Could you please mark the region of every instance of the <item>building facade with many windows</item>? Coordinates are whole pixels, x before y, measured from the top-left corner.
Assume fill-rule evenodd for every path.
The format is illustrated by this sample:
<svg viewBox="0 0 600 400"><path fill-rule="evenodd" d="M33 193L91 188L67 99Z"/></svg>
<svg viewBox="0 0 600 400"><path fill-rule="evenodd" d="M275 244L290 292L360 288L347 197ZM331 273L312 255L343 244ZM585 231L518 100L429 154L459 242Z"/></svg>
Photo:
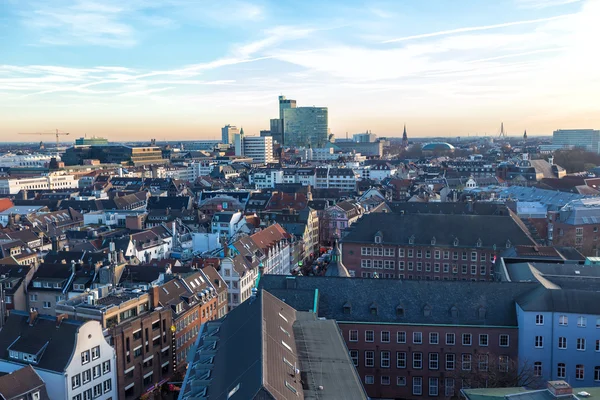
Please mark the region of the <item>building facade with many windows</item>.
<svg viewBox="0 0 600 400"><path fill-rule="evenodd" d="M517 301L517 312L519 324L519 352L522 361L532 365L536 374L543 380L564 380L574 387L585 387L600 386L600 292L565 289L548 289L540 287Z"/></svg>

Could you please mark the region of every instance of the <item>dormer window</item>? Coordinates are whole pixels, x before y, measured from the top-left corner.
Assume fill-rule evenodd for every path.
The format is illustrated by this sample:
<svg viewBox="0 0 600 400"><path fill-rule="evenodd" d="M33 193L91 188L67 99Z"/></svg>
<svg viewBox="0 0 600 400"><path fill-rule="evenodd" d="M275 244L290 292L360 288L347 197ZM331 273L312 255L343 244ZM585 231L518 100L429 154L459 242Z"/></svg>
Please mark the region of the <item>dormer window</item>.
<svg viewBox="0 0 600 400"><path fill-rule="evenodd" d="M423 309L423 313L425 317L427 317L431 316L431 312L432 310L431 306L427 305L425 305L425 307Z"/></svg>
<svg viewBox="0 0 600 400"><path fill-rule="evenodd" d="M476 245L478 248L481 247L482 247L482 240L479 238Z"/></svg>
<svg viewBox="0 0 600 400"><path fill-rule="evenodd" d="M512 245L510 241L511 240L507 240L506 244L506 248L510 248Z"/></svg>
<svg viewBox="0 0 600 400"><path fill-rule="evenodd" d="M396 307L396 316L399 317L403 317L404 315L404 309L401 304Z"/></svg>
<svg viewBox="0 0 600 400"><path fill-rule="evenodd" d="M431 245L435 245L436 244L436 240L435 235L431 240Z"/></svg>
<svg viewBox="0 0 600 400"><path fill-rule="evenodd" d="M456 306L452 306L450 310L451 317L454 318L458 318L459 312L458 308Z"/></svg>
<svg viewBox="0 0 600 400"><path fill-rule="evenodd" d="M374 238L374 242L377 244L381 244L382 242L382 234L381 232L377 232Z"/></svg>
<svg viewBox="0 0 600 400"><path fill-rule="evenodd" d="M344 314L351 314L351 305L348 301L347 303L345 303L343 307L344 311Z"/></svg>
<svg viewBox="0 0 600 400"><path fill-rule="evenodd" d="M486 311L485 307L479 307L478 312L478 318L481 319L485 319L486 317Z"/></svg>
<svg viewBox="0 0 600 400"><path fill-rule="evenodd" d="M414 243L415 238L413 234L409 239L409 244L413 245Z"/></svg>
<svg viewBox="0 0 600 400"><path fill-rule="evenodd" d="M453 244L455 245L453 246L458 246L459 244L459 239L456 237L454 240Z"/></svg>
<svg viewBox="0 0 600 400"><path fill-rule="evenodd" d="M379 314L378 313L377 306L375 303L372 303L370 307L370 314L375 315Z"/></svg>

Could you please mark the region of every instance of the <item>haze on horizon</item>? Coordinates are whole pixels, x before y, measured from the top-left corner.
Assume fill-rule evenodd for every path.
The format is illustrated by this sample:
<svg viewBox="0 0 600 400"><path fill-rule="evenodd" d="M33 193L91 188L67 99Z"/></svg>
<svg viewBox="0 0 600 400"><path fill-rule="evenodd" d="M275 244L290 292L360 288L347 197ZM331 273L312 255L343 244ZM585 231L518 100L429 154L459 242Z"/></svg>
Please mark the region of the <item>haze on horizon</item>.
<svg viewBox="0 0 600 400"><path fill-rule="evenodd" d="M329 128L339 137L368 130L380 136L399 136L405 122L411 137L497 134L502 120L509 134L548 135L558 128L600 128L600 72L595 44L600 34L600 0L501 0L492 2L475 0L387 1L336 1L309 0L291 5L269 0L200 1L188 0L5 0L0 6L0 141L36 141L37 137L19 136L16 132L48 131L55 128L71 132L71 139L88 134L115 140L170 140L219 139L222 125L234 124L253 135L269 127L269 119L278 116L277 96L281 94L298 101L298 106L329 106Z"/></svg>

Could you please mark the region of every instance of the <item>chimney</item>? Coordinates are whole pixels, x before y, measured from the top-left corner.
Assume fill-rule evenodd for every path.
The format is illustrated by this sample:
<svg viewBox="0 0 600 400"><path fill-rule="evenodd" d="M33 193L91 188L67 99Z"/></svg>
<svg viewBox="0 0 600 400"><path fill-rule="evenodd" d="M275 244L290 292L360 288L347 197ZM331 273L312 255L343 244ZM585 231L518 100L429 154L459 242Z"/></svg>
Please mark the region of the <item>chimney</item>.
<svg viewBox="0 0 600 400"><path fill-rule="evenodd" d="M73 275L76 273L76 265L75 260L71 260L71 271Z"/></svg>
<svg viewBox="0 0 600 400"><path fill-rule="evenodd" d="M68 315L64 313L63 313L56 316L56 327L59 328L63 320L68 319Z"/></svg>
<svg viewBox="0 0 600 400"><path fill-rule="evenodd" d="M159 305L159 287L157 286L153 286L151 289L151 293L152 309L154 309L158 307Z"/></svg>
<svg viewBox="0 0 600 400"><path fill-rule="evenodd" d="M29 312L29 318L28 323L29 321L29 326L33 326L37 318L38 314L38 312L33 308L31 308Z"/></svg>
<svg viewBox="0 0 600 400"><path fill-rule="evenodd" d="M121 264L125 263L125 259L124 254L122 249L121 249L118 254L118 260L119 264Z"/></svg>
<svg viewBox="0 0 600 400"><path fill-rule="evenodd" d="M52 252L56 254L58 251L58 238L55 236L54 235L51 239L52 248Z"/></svg>

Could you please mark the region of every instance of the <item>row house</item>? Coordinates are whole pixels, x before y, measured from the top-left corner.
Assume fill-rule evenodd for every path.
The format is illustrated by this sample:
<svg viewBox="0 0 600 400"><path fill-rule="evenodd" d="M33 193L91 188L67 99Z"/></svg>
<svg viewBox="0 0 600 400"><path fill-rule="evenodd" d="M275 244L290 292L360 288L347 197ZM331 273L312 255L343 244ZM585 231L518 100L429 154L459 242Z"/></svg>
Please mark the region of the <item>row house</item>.
<svg viewBox="0 0 600 400"><path fill-rule="evenodd" d="M275 222L279 224L289 233L304 243L304 253L307 257L311 254L318 254L320 238L320 230L319 226L320 222L317 211L309 207L305 207L304 209L298 210L291 209L271 210L257 213L261 219L261 223L268 225Z"/></svg>
<svg viewBox="0 0 600 400"><path fill-rule="evenodd" d="M600 199L594 198L584 198L570 201L557 211L548 211L547 216L547 238L550 245L574 247L586 256L597 257L600 253L599 237L600 221Z"/></svg>
<svg viewBox="0 0 600 400"><path fill-rule="evenodd" d="M330 207L324 210L324 216L320 226L320 234L321 242L331 244L337 238L341 238L343 231L357 221L360 216L362 216L365 211L361 204L352 200L344 200L346 201L341 201Z"/></svg>
<svg viewBox="0 0 600 400"><path fill-rule="evenodd" d="M138 289L111 288L106 285L81 295L61 302L56 307L56 312L80 321L97 321L104 331L108 341L116 353L116 394L112 399L136 399L162 385L171 377L177 366L175 331L172 319L172 312L170 308L162 307L159 300L159 287L152 287L148 292Z"/></svg>
<svg viewBox="0 0 600 400"><path fill-rule="evenodd" d="M519 366L519 333L514 300L535 289L536 285L525 283L508 284L497 282L429 281L396 281L381 279L352 279L340 277L282 277L266 275L261 278L261 288L283 299L291 306L304 310L309 304L318 317L335 320L341 331L350 355L370 398L453 398L479 376L508 374Z"/></svg>
<svg viewBox="0 0 600 400"><path fill-rule="evenodd" d="M351 276L356 277L377 277L391 279L460 280L495 280L495 259L498 253L515 245L536 245L526 230L512 215L459 215L372 213L363 216L342 234L342 251L344 262Z"/></svg>
<svg viewBox="0 0 600 400"><path fill-rule="evenodd" d="M10 373L30 364L45 383L49 399L67 399L80 400L91 399L108 400L117 398L117 369L115 349L107 342L100 324L95 321L80 322L67 319L65 315L51 316L38 315L36 311L29 312L13 311L7 319L0 333L0 345L4 350L0 356L0 372Z"/></svg>
<svg viewBox="0 0 600 400"><path fill-rule="evenodd" d="M27 293L27 287L33 276L36 269L34 265L0 265L0 284L2 287L2 303L4 306L2 318L6 317L12 310L17 310L24 311L28 310Z"/></svg>
<svg viewBox="0 0 600 400"><path fill-rule="evenodd" d="M249 184L254 186L257 189L262 189L275 188L275 185L279 184L284 182L284 171L280 169L264 168L252 170L248 175L248 180Z"/></svg>

